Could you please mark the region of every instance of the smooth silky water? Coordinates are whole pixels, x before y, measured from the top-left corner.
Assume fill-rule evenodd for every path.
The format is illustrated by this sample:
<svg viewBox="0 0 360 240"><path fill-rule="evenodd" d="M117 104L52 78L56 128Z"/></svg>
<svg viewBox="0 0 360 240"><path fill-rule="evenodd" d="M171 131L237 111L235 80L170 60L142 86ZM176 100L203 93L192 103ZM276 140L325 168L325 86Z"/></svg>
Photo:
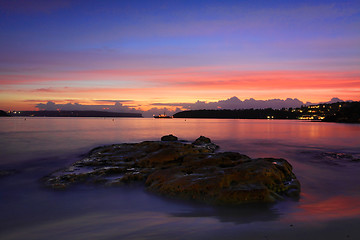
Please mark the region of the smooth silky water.
<svg viewBox="0 0 360 240"><path fill-rule="evenodd" d="M0 239L214 239L360 239L360 162L354 159L360 159L360 125L298 121L294 120L239 120L195 119L98 118L0 118L0 170L15 170L14 174L0 177ZM78 160L92 148L107 144L156 140L166 134L173 134L182 139L192 141L201 135L207 136L220 146L220 151L237 151L253 158L262 157L286 158L292 165L294 172L301 183L302 191L300 201L286 200L272 205L262 204L245 205L234 208L216 207L165 198L149 193L140 185L117 187L89 186L78 185L67 190L56 191L44 188L41 182L42 177L56 170L67 166ZM345 154L351 154L353 160L343 156L350 156Z"/></svg>

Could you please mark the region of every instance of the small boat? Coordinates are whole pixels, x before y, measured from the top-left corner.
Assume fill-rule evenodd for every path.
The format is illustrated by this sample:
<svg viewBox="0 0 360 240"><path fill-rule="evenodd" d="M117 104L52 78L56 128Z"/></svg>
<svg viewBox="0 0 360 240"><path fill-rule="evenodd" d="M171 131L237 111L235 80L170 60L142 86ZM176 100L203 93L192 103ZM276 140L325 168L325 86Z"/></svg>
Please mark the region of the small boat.
<svg viewBox="0 0 360 240"><path fill-rule="evenodd" d="M153 115L154 118L174 118L171 116L169 116L164 113L165 114Z"/></svg>

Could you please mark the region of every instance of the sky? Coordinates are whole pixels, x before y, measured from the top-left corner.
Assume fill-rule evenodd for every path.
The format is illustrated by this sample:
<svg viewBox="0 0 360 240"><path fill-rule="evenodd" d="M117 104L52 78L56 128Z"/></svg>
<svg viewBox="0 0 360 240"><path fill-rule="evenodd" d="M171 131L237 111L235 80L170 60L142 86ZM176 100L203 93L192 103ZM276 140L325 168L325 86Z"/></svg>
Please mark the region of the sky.
<svg viewBox="0 0 360 240"><path fill-rule="evenodd" d="M123 111L154 111L165 108L171 111L189 109L189 104L222 102L236 98L241 101L252 99L263 101L274 99L308 102L325 102L335 97L345 100L360 101L360 0L346 1L315 0L287 1L276 0L228 1L203 0L191 1L155 1L133 0L129 1L59 0L0 0L0 110L36 110L47 104L59 106L84 106L98 108L120 107Z"/></svg>

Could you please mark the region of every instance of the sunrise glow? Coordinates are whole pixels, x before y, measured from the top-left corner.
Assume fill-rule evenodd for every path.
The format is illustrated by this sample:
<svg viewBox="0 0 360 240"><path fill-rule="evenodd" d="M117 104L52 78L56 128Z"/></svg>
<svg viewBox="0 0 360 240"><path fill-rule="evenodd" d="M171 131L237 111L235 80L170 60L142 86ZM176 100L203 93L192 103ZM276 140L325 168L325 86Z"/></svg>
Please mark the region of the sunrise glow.
<svg viewBox="0 0 360 240"><path fill-rule="evenodd" d="M104 4L99 1L88 2L84 1L1 1L0 6L1 31L0 46L0 110L38 110L37 105L52 102L59 104L75 103L86 105L111 104L118 102L130 109L145 111L153 108L184 109L184 104L198 101L211 102L228 99L235 96L242 100L253 98L257 100L296 98L303 102L325 102L335 97L345 100L360 100L360 60L359 1L340 2L336 1L281 1L271 4L266 1L226 1L172 2L162 1L152 4L148 1L110 1Z"/></svg>

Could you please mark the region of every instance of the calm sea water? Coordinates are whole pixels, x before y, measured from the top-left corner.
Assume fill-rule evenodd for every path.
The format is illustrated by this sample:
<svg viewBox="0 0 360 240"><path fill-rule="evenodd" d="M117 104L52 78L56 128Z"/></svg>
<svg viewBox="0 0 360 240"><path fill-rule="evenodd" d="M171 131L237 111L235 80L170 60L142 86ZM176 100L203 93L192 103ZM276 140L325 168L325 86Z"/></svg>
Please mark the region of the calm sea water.
<svg viewBox="0 0 360 240"><path fill-rule="evenodd" d="M185 119L79 118L0 118L0 170L16 169L14 174L0 178L0 239L200 239L360 239L360 161L351 161L360 158L360 125L278 120L223 120ZM221 208L171 200L147 193L142 187L118 187L108 188L97 186L81 186L62 191L55 191L43 188L40 178L53 171L71 164L94 147L107 144L156 140L170 133L182 139L191 141L202 135L209 137L221 147L221 151L237 151L252 157L274 157L287 159L294 166L294 171L303 186L300 201L285 201L270 205L248 205L235 208Z"/></svg>

